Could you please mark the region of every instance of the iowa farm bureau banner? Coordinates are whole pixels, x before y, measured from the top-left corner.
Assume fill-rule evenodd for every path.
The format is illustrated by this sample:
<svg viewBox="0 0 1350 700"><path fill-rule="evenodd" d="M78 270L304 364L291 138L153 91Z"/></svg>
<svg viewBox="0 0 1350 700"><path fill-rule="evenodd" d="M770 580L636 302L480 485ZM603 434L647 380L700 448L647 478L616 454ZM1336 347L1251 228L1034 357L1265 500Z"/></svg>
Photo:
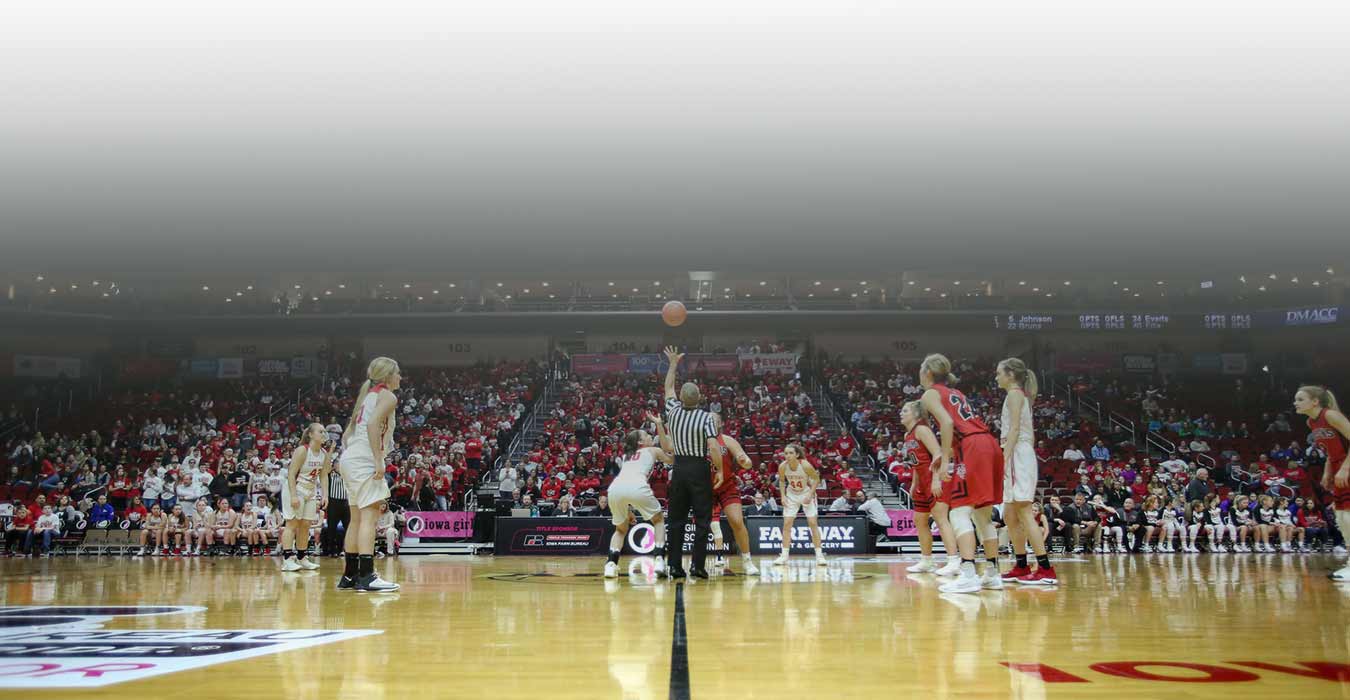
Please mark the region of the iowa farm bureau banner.
<svg viewBox="0 0 1350 700"><path fill-rule="evenodd" d="M739 373L759 375L796 373L797 359L796 353L736 354L687 354L679 370L681 375L708 376L725 376ZM654 354L577 354L572 359L573 373L584 376L595 376L624 373L641 374L662 374L668 370L664 355Z"/></svg>

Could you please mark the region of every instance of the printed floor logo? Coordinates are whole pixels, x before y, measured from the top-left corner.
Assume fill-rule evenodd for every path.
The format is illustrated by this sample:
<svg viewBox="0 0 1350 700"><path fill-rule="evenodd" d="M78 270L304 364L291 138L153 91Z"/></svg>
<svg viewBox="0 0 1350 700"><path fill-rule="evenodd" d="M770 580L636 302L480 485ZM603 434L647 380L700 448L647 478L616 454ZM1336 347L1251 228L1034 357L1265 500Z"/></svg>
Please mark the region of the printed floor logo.
<svg viewBox="0 0 1350 700"><path fill-rule="evenodd" d="M0 606L0 688L97 687L382 633L378 630L103 630L101 625L115 618L198 613L206 610L197 606Z"/></svg>

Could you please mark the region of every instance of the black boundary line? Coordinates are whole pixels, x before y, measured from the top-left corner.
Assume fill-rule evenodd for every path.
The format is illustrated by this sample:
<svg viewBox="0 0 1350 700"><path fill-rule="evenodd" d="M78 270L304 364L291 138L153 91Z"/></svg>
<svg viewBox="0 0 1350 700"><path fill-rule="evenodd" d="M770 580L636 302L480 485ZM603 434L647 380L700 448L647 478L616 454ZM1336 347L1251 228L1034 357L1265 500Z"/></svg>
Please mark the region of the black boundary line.
<svg viewBox="0 0 1350 700"><path fill-rule="evenodd" d="M669 690L669 700L690 700L689 662L687 653L688 649L683 591L683 583L677 583L675 587L675 605Z"/></svg>

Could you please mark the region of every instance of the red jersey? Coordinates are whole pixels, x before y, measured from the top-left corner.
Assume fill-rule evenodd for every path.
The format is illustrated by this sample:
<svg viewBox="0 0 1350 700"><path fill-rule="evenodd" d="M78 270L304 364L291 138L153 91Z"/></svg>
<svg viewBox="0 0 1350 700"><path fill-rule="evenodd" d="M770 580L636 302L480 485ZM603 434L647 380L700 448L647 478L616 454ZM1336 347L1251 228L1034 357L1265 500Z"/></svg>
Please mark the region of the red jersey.
<svg viewBox="0 0 1350 700"><path fill-rule="evenodd" d="M1337 429L1330 425L1326 419L1326 409L1323 409L1316 418L1308 418L1307 424L1312 433L1312 437L1327 454L1327 464L1325 468L1335 471L1343 464L1347 454L1347 440Z"/></svg>
<svg viewBox="0 0 1350 700"><path fill-rule="evenodd" d="M941 403L953 421L954 435L958 440L962 440L973 435L986 434L990 432L986 424L980 419L969 405L967 398L958 390L953 389L941 384L934 384L931 388L939 393Z"/></svg>
<svg viewBox="0 0 1350 700"><path fill-rule="evenodd" d="M725 441L726 435L717 435L718 448L708 456L713 469L720 471L722 476L722 485L720 490L734 489L736 482L732 471L735 461L730 450Z"/></svg>
<svg viewBox="0 0 1350 700"><path fill-rule="evenodd" d="M901 451L903 463L911 470L913 477L913 489L922 489L925 493L929 491L932 478L931 466L933 461L933 456L919 439L914 434L914 430L905 435L905 441Z"/></svg>

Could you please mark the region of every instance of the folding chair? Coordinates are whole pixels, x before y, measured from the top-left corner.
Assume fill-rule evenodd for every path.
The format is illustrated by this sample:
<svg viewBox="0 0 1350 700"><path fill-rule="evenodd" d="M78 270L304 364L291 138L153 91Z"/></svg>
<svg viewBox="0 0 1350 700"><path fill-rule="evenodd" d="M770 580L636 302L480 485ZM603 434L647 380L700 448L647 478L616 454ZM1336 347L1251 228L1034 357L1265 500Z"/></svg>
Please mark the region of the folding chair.
<svg viewBox="0 0 1350 700"><path fill-rule="evenodd" d="M109 531L96 529L87 532L84 541L76 548L77 552L82 551L88 554L91 550L100 554L108 539Z"/></svg>

